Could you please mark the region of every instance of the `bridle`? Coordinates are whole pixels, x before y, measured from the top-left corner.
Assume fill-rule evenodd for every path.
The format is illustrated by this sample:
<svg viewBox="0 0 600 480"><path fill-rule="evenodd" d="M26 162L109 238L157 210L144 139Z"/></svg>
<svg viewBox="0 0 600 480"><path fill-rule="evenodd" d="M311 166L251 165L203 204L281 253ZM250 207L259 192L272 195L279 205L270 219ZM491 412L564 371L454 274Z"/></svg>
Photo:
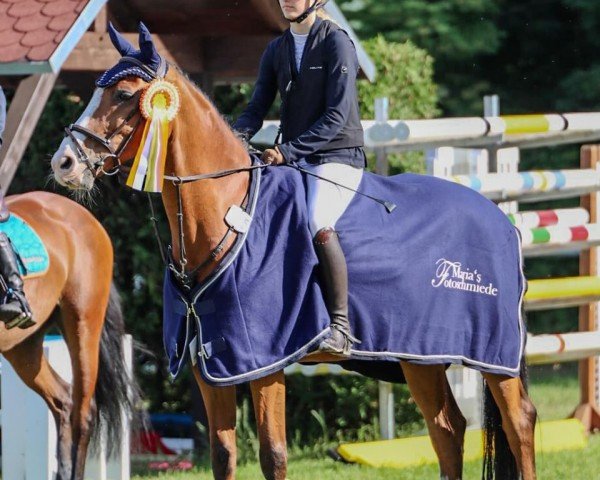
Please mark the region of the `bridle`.
<svg viewBox="0 0 600 480"><path fill-rule="evenodd" d="M65 128L65 133L71 140L75 147L75 152L78 162L85 164L95 179L101 173L109 176L117 174L120 170L122 164L120 156L123 152L133 137L142 120L139 108L134 108L113 132L104 137L99 136L98 134L87 128L76 124L72 124ZM136 58L129 56L125 56L120 59L119 63L124 62L132 64L141 69L152 79L163 78L166 74L168 67L168 63L160 56L160 63L156 71ZM74 132L80 133L99 144L110 153L94 163L83 149L81 145L75 136ZM125 138L122 141L117 148L113 148L111 144L112 139L123 130L136 115L139 114L133 126L132 132ZM116 165L108 171L104 170L105 161L109 158L115 158Z"/></svg>
<svg viewBox="0 0 600 480"><path fill-rule="evenodd" d="M140 123L142 118L138 108L134 108L120 124L111 133L104 137L85 127L75 124L71 124L65 128L65 133L71 140L75 147L75 154L78 162L85 164L95 179L101 173L105 175L110 176L117 174L120 170L122 164L120 156L123 152L133 137ZM106 149L109 153L95 162L94 163L90 157L83 149L77 138L75 137L74 132L82 133L86 138L93 140ZM133 126L131 133L121 141L117 148L113 148L111 144L113 138L123 130L136 115L139 114ZM114 158L116 164L108 172L104 168L105 162L109 158Z"/></svg>

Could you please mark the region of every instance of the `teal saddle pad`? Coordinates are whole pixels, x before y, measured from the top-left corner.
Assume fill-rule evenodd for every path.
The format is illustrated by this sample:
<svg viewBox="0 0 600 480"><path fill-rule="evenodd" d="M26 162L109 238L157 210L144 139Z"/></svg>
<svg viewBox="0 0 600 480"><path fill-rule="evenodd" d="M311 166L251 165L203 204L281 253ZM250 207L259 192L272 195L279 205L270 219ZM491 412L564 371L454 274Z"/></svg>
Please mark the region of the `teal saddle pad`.
<svg viewBox="0 0 600 480"><path fill-rule="evenodd" d="M16 252L22 261L19 264L20 272L24 277L37 276L43 275L49 269L49 256L47 250L38 234L21 218L12 213L6 222L0 223L0 231L5 233L10 239Z"/></svg>

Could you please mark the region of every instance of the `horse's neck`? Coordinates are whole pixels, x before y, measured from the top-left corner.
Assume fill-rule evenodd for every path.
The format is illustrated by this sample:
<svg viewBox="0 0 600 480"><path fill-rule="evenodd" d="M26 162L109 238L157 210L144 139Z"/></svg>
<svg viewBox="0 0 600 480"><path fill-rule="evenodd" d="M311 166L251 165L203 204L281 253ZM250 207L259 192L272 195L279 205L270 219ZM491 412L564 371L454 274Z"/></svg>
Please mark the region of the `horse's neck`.
<svg viewBox="0 0 600 480"><path fill-rule="evenodd" d="M248 166L249 162L248 155L245 149L209 101L187 81L177 75L173 80L179 89L181 98L181 109L175 121L169 143L168 158L165 173L169 175L186 176ZM180 186L184 226L183 231L189 269L201 264L210 254L227 232L227 227L224 221L225 214L232 205L241 205L247 191L250 176L246 173L241 173L217 179L201 180ZM163 193L163 200L169 221L175 258L179 260L179 230L177 216L178 209L177 190L171 182L165 182ZM202 279L213 269L214 263L199 271L198 278ZM233 235L222 253L226 253L233 240Z"/></svg>

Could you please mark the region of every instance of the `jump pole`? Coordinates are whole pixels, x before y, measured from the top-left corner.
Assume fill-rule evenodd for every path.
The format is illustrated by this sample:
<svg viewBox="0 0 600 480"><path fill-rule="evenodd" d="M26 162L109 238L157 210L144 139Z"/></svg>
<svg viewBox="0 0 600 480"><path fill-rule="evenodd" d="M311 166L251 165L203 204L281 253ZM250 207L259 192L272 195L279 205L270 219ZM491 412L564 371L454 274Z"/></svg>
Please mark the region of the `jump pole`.
<svg viewBox="0 0 600 480"><path fill-rule="evenodd" d="M588 432L600 429L600 414L598 410L598 357L590 357L579 362L579 378L581 395L580 403L571 416L580 420ZM598 331L598 302L579 307L579 332ZM581 252L579 265L580 275L591 276L599 276L599 265L598 248L594 247ZM581 168L586 169L600 170L600 145L584 145L581 150ZM589 212L591 222L596 223L598 219L598 198L599 194L595 192L581 197L581 206Z"/></svg>

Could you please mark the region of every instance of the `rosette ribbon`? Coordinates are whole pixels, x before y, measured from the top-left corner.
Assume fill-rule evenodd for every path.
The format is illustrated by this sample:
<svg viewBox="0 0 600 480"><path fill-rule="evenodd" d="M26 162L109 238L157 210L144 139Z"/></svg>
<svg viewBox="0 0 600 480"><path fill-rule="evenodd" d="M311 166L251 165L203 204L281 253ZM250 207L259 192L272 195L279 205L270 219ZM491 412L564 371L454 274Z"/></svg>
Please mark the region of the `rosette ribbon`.
<svg viewBox="0 0 600 480"><path fill-rule="evenodd" d="M146 120L141 141L126 183L129 187L148 192L161 192L163 183L169 133L169 124L176 116L179 110L180 102L178 91L175 85L163 79L156 79L149 84L141 95L139 107L142 117Z"/></svg>

